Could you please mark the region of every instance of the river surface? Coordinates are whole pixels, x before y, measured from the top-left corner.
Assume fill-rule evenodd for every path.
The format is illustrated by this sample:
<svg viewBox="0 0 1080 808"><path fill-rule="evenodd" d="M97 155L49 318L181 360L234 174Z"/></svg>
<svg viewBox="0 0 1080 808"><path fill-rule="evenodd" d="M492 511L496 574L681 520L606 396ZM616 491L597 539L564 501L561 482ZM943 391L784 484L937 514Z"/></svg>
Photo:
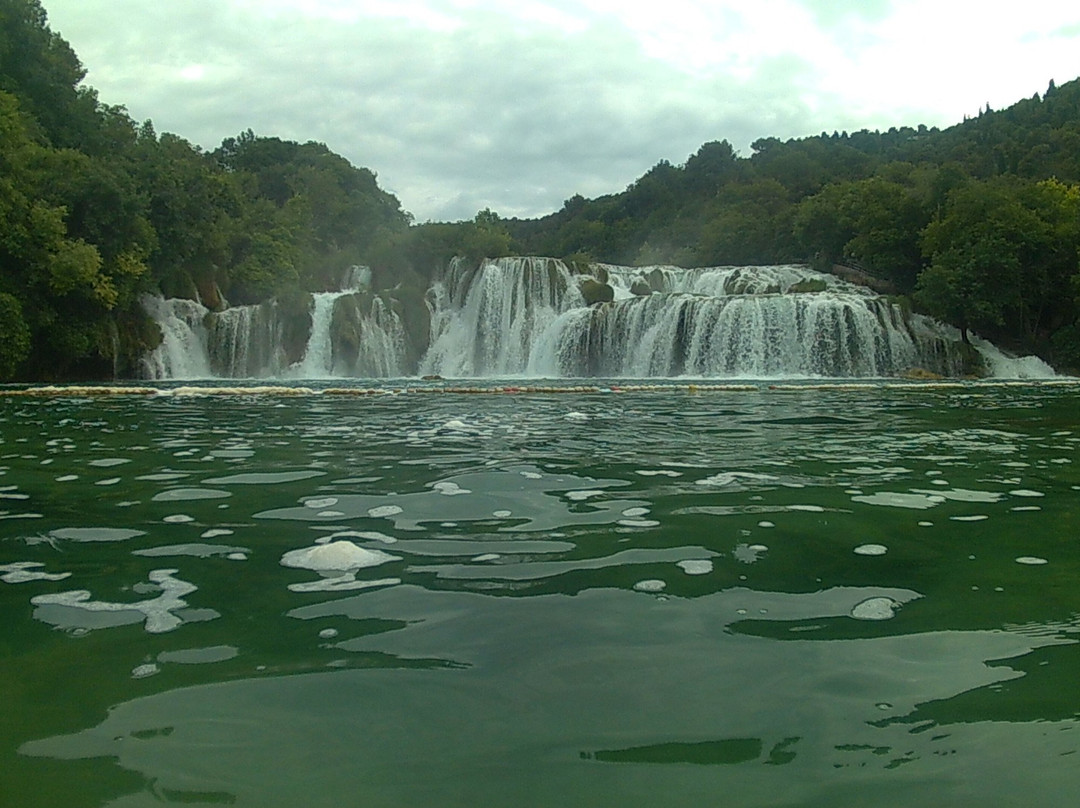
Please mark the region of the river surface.
<svg viewBox="0 0 1080 808"><path fill-rule="evenodd" d="M1080 387L1065 385L868 386L707 391L676 384L665 390L350 395L80 395L0 396L0 804L15 806L496 806L1066 806L1080 791Z"/></svg>

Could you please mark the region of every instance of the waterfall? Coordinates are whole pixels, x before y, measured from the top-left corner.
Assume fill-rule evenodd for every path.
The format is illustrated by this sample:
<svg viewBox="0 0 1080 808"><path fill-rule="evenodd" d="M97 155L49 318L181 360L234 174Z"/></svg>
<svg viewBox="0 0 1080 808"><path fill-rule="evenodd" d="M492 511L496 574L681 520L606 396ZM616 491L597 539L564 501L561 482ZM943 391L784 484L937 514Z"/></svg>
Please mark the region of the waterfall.
<svg viewBox="0 0 1080 808"><path fill-rule="evenodd" d="M289 368L289 375L298 378L325 378L333 375L333 364L330 327L335 302L345 292L325 292L313 294L312 317L310 335L304 354L300 362Z"/></svg>
<svg viewBox="0 0 1080 808"><path fill-rule="evenodd" d="M143 307L161 328L164 336L162 344L142 360L142 374L151 379L194 378L325 378L335 376L389 377L406 374L407 341L401 318L385 300L369 292L371 272L367 267L353 266L345 272L344 290L314 293L306 312L273 300L255 305L234 306L212 313L198 302L181 299L144 298Z"/></svg>
<svg viewBox="0 0 1080 808"><path fill-rule="evenodd" d="M141 360L141 369L144 376L151 379L185 379L206 378L212 376L203 321L209 311L201 303L183 299L166 299L147 295L140 299L143 307L158 325L162 333L162 342Z"/></svg>
<svg viewBox="0 0 1080 808"><path fill-rule="evenodd" d="M537 346L545 344L545 334L562 314L584 306L585 302L568 267L562 261L542 258L504 258L497 261L486 261L476 268L457 258L452 262L444 278L433 286L430 295L433 310L431 346L421 365L421 373L449 376L499 376L525 373L540 358L535 355Z"/></svg>
<svg viewBox="0 0 1080 808"><path fill-rule="evenodd" d="M868 378L898 376L916 369L954 377L964 373L965 350L955 329L907 311L871 290L799 265L683 269L667 266L633 268L602 264L572 265L552 258L518 257L472 262L455 258L422 297L418 290L373 291L368 267L350 267L344 274L341 290L320 292L287 304L273 301L211 313L196 302L147 298L143 305L163 329L163 343L142 361L150 378L243 377L327 378L388 378L416 373L456 377L541 377ZM999 376L1053 375L1049 367L1032 359L1014 360L975 340L990 372Z"/></svg>

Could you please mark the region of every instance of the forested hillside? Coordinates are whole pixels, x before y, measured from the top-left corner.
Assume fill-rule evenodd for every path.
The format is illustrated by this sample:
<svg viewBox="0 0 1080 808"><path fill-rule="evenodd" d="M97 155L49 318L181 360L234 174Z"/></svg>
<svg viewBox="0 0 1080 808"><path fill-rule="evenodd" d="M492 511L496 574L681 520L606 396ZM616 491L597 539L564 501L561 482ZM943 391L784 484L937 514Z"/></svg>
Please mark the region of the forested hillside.
<svg viewBox="0 0 1080 808"><path fill-rule="evenodd" d="M350 264L370 264L374 286L419 304L433 272L452 256L495 257L516 253L630 264L722 265L809 262L820 268L857 267L866 282L911 301L912 306L1020 350L1037 352L1061 368L1080 370L1080 79L944 130L905 127L882 132L835 133L794 140L761 139L742 157L724 140L705 144L681 166L662 161L622 192L591 200L575 195L550 217L511 221L485 209L470 222L414 225L395 197L379 188L373 171L355 167L322 144L292 142L244 131L210 153L99 101L71 47L49 28L40 0L0 0L0 381L131 376L139 357L162 338L138 302L143 293L197 298L211 308L274 298L306 317L310 291L334 288Z"/></svg>
<svg viewBox="0 0 1080 808"><path fill-rule="evenodd" d="M1025 351L1036 351L1063 367L1080 368L1077 296L1080 292L1080 81L1073 81L999 111L989 111L946 130L907 127L881 132L836 133L783 142L771 137L755 141L750 157L739 157L727 141L706 143L681 166L661 162L621 193L588 200L576 195L559 212L541 219L506 221L518 249L541 254L567 255L625 264L721 265L808 261L825 270L844 263L865 270L881 289L911 296L918 307L940 318Z"/></svg>
<svg viewBox="0 0 1080 808"><path fill-rule="evenodd" d="M143 292L200 298L208 306L250 302L277 295L286 301L299 298L302 291L336 286L345 267L367 261L376 241L407 230L410 220L395 197L379 189L372 171L354 166L319 143L295 143L245 132L209 154L171 133L158 136L150 122L135 123L122 108L101 104L93 90L81 85L85 70L66 42L50 30L39 0L0 0L0 379L108 378L130 374L136 358L161 337L137 302Z"/></svg>

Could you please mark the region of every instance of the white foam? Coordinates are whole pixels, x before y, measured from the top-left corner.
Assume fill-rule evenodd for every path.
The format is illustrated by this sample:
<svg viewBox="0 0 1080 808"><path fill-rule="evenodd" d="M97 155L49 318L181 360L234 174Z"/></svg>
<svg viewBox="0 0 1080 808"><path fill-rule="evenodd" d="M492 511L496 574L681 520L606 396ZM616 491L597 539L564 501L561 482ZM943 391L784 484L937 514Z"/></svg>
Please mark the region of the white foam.
<svg viewBox="0 0 1080 808"><path fill-rule="evenodd" d="M363 548L350 541L340 540L324 544L317 544L310 547L289 551L282 556L280 564L287 567L308 569L320 572L346 572L379 565L392 561L400 560L400 557L391 555L379 550Z"/></svg>
<svg viewBox="0 0 1080 808"><path fill-rule="evenodd" d="M183 597L197 590L195 585L172 576L179 571L175 569L152 570L148 577L160 592L158 598L130 603L117 603L91 600L91 592L84 590L77 590L36 596L30 599L32 604L39 607L60 606L92 612L141 612L145 619L145 630L149 633L163 633L172 631L185 622L173 612L188 606ZM56 620L50 619L50 614L39 609L34 616L57 625L71 624L71 627L79 627L78 622L74 623L62 617Z"/></svg>
<svg viewBox="0 0 1080 808"><path fill-rule="evenodd" d="M436 483L431 487L441 495L450 496L464 495L472 493L470 490L461 488L457 483L450 481L441 481Z"/></svg>
<svg viewBox="0 0 1080 808"><path fill-rule="evenodd" d="M637 517L646 515L649 513L649 509L644 507L631 507L622 511L622 515L626 517Z"/></svg>
<svg viewBox="0 0 1080 808"><path fill-rule="evenodd" d="M774 523L770 521L760 521L757 526L761 528L766 528L766 529L775 527Z"/></svg>
<svg viewBox="0 0 1080 808"><path fill-rule="evenodd" d="M50 581L59 581L71 576L70 572L52 574L36 569L45 566L40 562L16 562L8 564L0 565L0 580L10 584L17 584L41 580Z"/></svg>
<svg viewBox="0 0 1080 808"><path fill-rule="evenodd" d="M851 617L861 620L875 621L888 620L895 616L895 611L901 605L889 597L873 597L860 602L853 607L850 613Z"/></svg>
<svg viewBox="0 0 1080 808"><path fill-rule="evenodd" d="M572 491L568 491L566 494L567 499L574 501L584 501L588 499L604 495L605 492L601 490L576 490Z"/></svg>
<svg viewBox="0 0 1080 808"><path fill-rule="evenodd" d="M368 515L375 518L390 517L401 513L404 511L401 507L394 505L385 505L372 508L367 511Z"/></svg>
<svg viewBox="0 0 1080 808"><path fill-rule="evenodd" d="M969 522L983 521L989 518L988 515L977 514L979 515L951 516L950 519L954 521Z"/></svg>
<svg viewBox="0 0 1080 808"><path fill-rule="evenodd" d="M131 673L131 677L136 679L145 678L156 674L160 672L160 669L158 665L154 663L147 663L136 666Z"/></svg>
<svg viewBox="0 0 1080 808"><path fill-rule="evenodd" d="M664 476L672 478L682 477L682 473L667 469L661 470L636 470L635 473L641 476L646 477Z"/></svg>
<svg viewBox="0 0 1080 808"><path fill-rule="evenodd" d="M707 574L713 571L714 566L712 561L708 559L689 559L675 563L688 575L702 575Z"/></svg>
<svg viewBox="0 0 1080 808"><path fill-rule="evenodd" d="M666 582L658 579L649 579L636 582L633 586L636 591L655 593L664 590L666 586Z"/></svg>
<svg viewBox="0 0 1080 808"><path fill-rule="evenodd" d="M1040 498L1046 495L1042 492L1024 489L1019 489L1010 491L1009 494L1017 497Z"/></svg>
<svg viewBox="0 0 1080 808"><path fill-rule="evenodd" d="M212 538L234 534L234 530L223 528L214 528L207 530L201 534L201 538Z"/></svg>
<svg viewBox="0 0 1080 808"><path fill-rule="evenodd" d="M492 513L492 515L497 518L507 518L512 516L512 512L509 510L497 510Z"/></svg>
<svg viewBox="0 0 1080 808"><path fill-rule="evenodd" d="M328 497L324 498L316 498L305 500L303 504L305 507L318 510L328 508L338 503L338 498L334 497Z"/></svg>
<svg viewBox="0 0 1080 808"><path fill-rule="evenodd" d="M192 522L194 521L194 517L186 514L173 514L163 518L162 522L173 524L180 524Z"/></svg>
<svg viewBox="0 0 1080 808"><path fill-rule="evenodd" d="M1023 556L1015 559L1015 562L1026 565L1044 565L1048 563L1048 559L1031 556Z"/></svg>
<svg viewBox="0 0 1080 808"><path fill-rule="evenodd" d="M655 520L645 519L628 519L618 519L618 524L625 527L638 528L646 528L659 526L660 522Z"/></svg>
<svg viewBox="0 0 1080 808"><path fill-rule="evenodd" d="M589 420L589 416L587 414L577 411L571 411L564 416L565 420L576 422L585 422Z"/></svg>
<svg viewBox="0 0 1080 808"><path fill-rule="evenodd" d="M855 548L853 552L860 555L867 556L878 556L885 555L887 551L887 547L879 544L864 544Z"/></svg>
<svg viewBox="0 0 1080 808"><path fill-rule="evenodd" d="M786 510L793 511L813 512L818 513L825 512L825 508L817 505L808 505L797 504L786 506Z"/></svg>

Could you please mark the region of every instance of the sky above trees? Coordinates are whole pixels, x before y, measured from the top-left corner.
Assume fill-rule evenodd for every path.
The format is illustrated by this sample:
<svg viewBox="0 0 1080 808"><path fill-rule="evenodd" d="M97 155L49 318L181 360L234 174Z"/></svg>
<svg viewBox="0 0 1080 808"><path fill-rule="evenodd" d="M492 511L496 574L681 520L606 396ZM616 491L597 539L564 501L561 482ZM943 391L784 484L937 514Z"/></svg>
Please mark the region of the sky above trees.
<svg viewBox="0 0 1080 808"><path fill-rule="evenodd" d="M507 216L537 216L559 208L574 193L589 197L621 190L661 159L681 164L705 141L726 138L745 156L758 137L800 137L826 131L913 125L949 126L989 105L996 109L1077 77L1080 46L1080 7L1072 0L1030 0L1022 4L988 4L963 0L678 0L638 4L618 0L296 0L44 0L51 28L73 45L103 103L126 105L131 115L209 149L251 127L259 135L323 142L357 165L370 167L418 221L470 218L485 207Z"/></svg>

